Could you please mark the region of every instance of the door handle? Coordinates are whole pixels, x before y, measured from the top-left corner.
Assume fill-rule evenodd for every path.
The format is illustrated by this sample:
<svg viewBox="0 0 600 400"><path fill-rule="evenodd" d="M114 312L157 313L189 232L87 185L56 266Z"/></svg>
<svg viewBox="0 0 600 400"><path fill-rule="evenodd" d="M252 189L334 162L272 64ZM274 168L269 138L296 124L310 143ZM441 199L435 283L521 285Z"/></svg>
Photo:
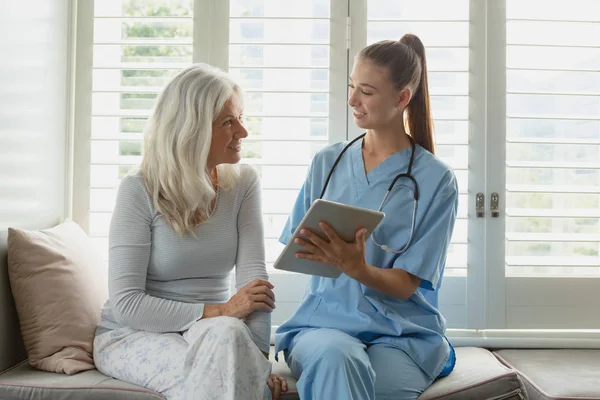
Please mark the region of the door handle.
<svg viewBox="0 0 600 400"><path fill-rule="evenodd" d="M476 217L479 218L483 218L485 215L485 197L483 193L480 192L476 194L476 200L475 204L476 212Z"/></svg>
<svg viewBox="0 0 600 400"><path fill-rule="evenodd" d="M493 192L491 196L491 198L490 209L492 218L498 218L500 213L499 210L499 195L497 192Z"/></svg>

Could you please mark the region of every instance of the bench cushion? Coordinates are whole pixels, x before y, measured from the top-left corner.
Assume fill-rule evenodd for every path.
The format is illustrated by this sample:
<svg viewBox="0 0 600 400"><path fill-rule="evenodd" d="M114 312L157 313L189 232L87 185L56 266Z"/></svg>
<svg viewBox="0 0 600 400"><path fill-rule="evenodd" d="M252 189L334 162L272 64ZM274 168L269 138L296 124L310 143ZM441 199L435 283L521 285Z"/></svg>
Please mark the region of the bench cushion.
<svg viewBox="0 0 600 400"><path fill-rule="evenodd" d="M99 399L111 398L116 400L125 399L141 400L146 399L160 400L164 398L155 392L107 377L96 370L85 371L71 376L40 371L24 362L0 375L0 399L11 400L34 398L41 398L54 400ZM481 348L464 347L456 349L457 363L455 369L449 376L438 380L420 396L419 400L470 400L491 399L522 400L524 391L523 386L516 372L500 363L489 351ZM296 381L281 356L280 361L274 364L273 371L288 379L289 391L281 398L287 400L299 400L296 388Z"/></svg>
<svg viewBox="0 0 600 400"><path fill-rule="evenodd" d="M137 400L151 399L156 400L165 398L158 393L108 377L96 370L85 371L71 376L37 370L30 366L26 361L11 369L0 374L0 400L16 400L36 398L54 400L76 400L83 399L98 400L105 399L124 400L128 399ZM298 400L296 381L292 374L281 356L278 362L274 363L273 372L287 379L289 387L288 393L282 396L282 400ZM274 360L273 353L270 358Z"/></svg>
<svg viewBox="0 0 600 400"><path fill-rule="evenodd" d="M516 370L522 377L530 399L535 400L555 399L566 400L583 399L587 400L600 399L600 350L584 349L507 349L496 351L495 355L506 365Z"/></svg>
<svg viewBox="0 0 600 400"><path fill-rule="evenodd" d="M481 348L471 347L456 347L456 367L449 376L437 380L420 396L418 400L467 400L498 399L523 400L525 390L517 372L501 364L490 351Z"/></svg>
<svg viewBox="0 0 600 400"><path fill-rule="evenodd" d="M117 400L164 400L165 398L158 393L130 384L110 378L95 370L90 370L73 375L67 375L37 370L30 366L26 361L0 374L0 399L5 400L37 399L60 400L77 400L81 399L92 400L102 400L106 399Z"/></svg>
<svg viewBox="0 0 600 400"><path fill-rule="evenodd" d="M76 374L71 376L37 370L30 366L26 361L9 370L0 374L0 400L16 400L36 398L54 400L76 400L83 399L98 400L110 398L116 400L143 400L147 399L152 400L165 399L159 394L149 390L108 377L96 370L92 370ZM273 364L273 372L285 377L288 381L289 387L288 393L281 397L286 400L298 400L296 381L285 363L281 357L279 362Z"/></svg>

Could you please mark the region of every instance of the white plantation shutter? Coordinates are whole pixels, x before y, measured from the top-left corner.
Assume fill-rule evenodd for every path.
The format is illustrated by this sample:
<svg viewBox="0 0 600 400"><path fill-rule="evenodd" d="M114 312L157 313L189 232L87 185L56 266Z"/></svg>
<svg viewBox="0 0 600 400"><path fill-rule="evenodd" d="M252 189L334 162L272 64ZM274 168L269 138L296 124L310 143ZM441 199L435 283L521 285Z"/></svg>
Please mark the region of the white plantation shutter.
<svg viewBox="0 0 600 400"><path fill-rule="evenodd" d="M192 62L192 5L190 1L123 0L119 1L94 1L91 136L89 202L89 234L107 255L107 234L116 196L116 190L122 176L141 161L142 139L143 129L157 96L169 79Z"/></svg>
<svg viewBox="0 0 600 400"><path fill-rule="evenodd" d="M468 255L468 223L469 129L469 56L470 40L469 23L470 19L469 0L440 1L436 0L414 1L356 0L350 4L352 18L353 40L352 52L348 69L352 68L354 55L365 45L384 39L399 40L405 33L413 33L420 37L425 46L428 65L430 96L436 136L436 155L454 169L459 185L459 205L458 216L449 249L444 281L439 297L439 307L447 320L449 328L463 328L467 326L467 305L466 298ZM362 26L361 20L366 11L365 31L354 32Z"/></svg>
<svg viewBox="0 0 600 400"><path fill-rule="evenodd" d="M508 0L507 7L507 225L506 272L508 276L600 276L600 3L592 1L562 2L521 2Z"/></svg>
<svg viewBox="0 0 600 400"><path fill-rule="evenodd" d="M526 1L507 0L506 33L506 220L505 274L508 278L507 309L507 326L512 327L547 328L556 327L600 328L600 320L592 318L582 303L595 308L600 304L600 296L590 286L600 287L600 144L600 3L594 0L556 1ZM527 317L533 312L537 314L536 318Z"/></svg>
<svg viewBox="0 0 600 400"><path fill-rule="evenodd" d="M386 39L398 40L406 33L416 34L425 44L428 67L430 96L436 136L436 155L453 168L458 180L460 193L458 217L448 254L445 276L467 276L467 231L468 155L469 133L468 127L469 113L469 0L457 0L447 1L431 0L414 2L406 0L391 2L383 0L367 1L367 44Z"/></svg>
<svg viewBox="0 0 600 400"><path fill-rule="evenodd" d="M277 0L230 0L229 72L237 78L246 92L245 114L250 135L243 141L243 162L253 164L261 172L267 267L276 290L277 306L273 313L272 322L275 326L284 322L299 305L308 276L274 270L272 265L284 247L278 239L306 176L311 160L316 152L328 144L346 139L346 88L345 84L346 66L346 51L344 42L332 44L329 39L340 35L332 26L337 13L345 13L345 8L331 5L329 0L320 0L284 2ZM341 66L337 83L332 81L333 69ZM345 35L345 26L337 24L341 30ZM332 117L334 106L337 115Z"/></svg>
<svg viewBox="0 0 600 400"><path fill-rule="evenodd" d="M283 248L278 239L305 177L313 154L331 141L329 115L330 51L329 47L330 27L330 0L318 0L298 2L283 2L276 0L255 1L251 0L231 0L230 12L229 72L237 78L246 92L245 114L250 135L244 141L242 162L253 164L261 172L267 263L270 269ZM342 134L341 138L345 140L345 132L337 132Z"/></svg>

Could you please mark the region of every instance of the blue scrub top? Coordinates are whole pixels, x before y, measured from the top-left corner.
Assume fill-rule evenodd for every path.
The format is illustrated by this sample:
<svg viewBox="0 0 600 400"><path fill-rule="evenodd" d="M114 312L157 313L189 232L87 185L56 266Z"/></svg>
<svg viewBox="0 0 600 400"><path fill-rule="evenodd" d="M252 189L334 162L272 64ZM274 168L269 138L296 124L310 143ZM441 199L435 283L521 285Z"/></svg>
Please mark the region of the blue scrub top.
<svg viewBox="0 0 600 400"><path fill-rule="evenodd" d="M417 144L412 174L419 185L419 196L413 239L407 251L401 255L389 253L377 247L369 237L366 243L366 260L368 264L382 268L401 268L421 279L420 287L408 300L396 299L369 288L343 274L336 279L313 276L298 310L276 331L276 351L289 350L295 335L305 329L327 328L340 330L363 341L366 345L384 343L405 351L422 370L432 379L448 374L454 366L454 353L445 336L446 321L437 308L437 299L457 212L458 198L457 182L452 169ZM372 209L378 208L391 182L396 175L407 171L412 149L408 148L392 155L366 174L362 154L362 140L358 140L344 154L330 181L324 199ZM413 185L409 179L399 178L382 209L386 216L373 233L378 243L399 251L407 243L410 233L413 208ZM318 198L330 169L347 142L330 145L316 154L280 238L286 244L314 200Z"/></svg>

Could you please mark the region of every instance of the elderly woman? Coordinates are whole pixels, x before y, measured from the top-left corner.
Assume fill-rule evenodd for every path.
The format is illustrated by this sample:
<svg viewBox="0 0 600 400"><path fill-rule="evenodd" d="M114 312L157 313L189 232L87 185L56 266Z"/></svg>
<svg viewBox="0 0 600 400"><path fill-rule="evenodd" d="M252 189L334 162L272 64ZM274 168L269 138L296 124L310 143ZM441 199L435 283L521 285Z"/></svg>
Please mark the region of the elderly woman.
<svg viewBox="0 0 600 400"><path fill-rule="evenodd" d="M104 307L94 342L94 355L97 368L106 375L160 392L169 399L272 399L288 389L282 378L272 374L269 360L270 312L275 308L274 295L265 269L259 174L251 166L239 165L242 139L248 136L242 120L242 89L225 73L204 63L186 69L173 78L159 97L145 132L143 160L139 169L121 180L109 234L109 298ZM234 265L237 293L230 298L229 281Z"/></svg>

